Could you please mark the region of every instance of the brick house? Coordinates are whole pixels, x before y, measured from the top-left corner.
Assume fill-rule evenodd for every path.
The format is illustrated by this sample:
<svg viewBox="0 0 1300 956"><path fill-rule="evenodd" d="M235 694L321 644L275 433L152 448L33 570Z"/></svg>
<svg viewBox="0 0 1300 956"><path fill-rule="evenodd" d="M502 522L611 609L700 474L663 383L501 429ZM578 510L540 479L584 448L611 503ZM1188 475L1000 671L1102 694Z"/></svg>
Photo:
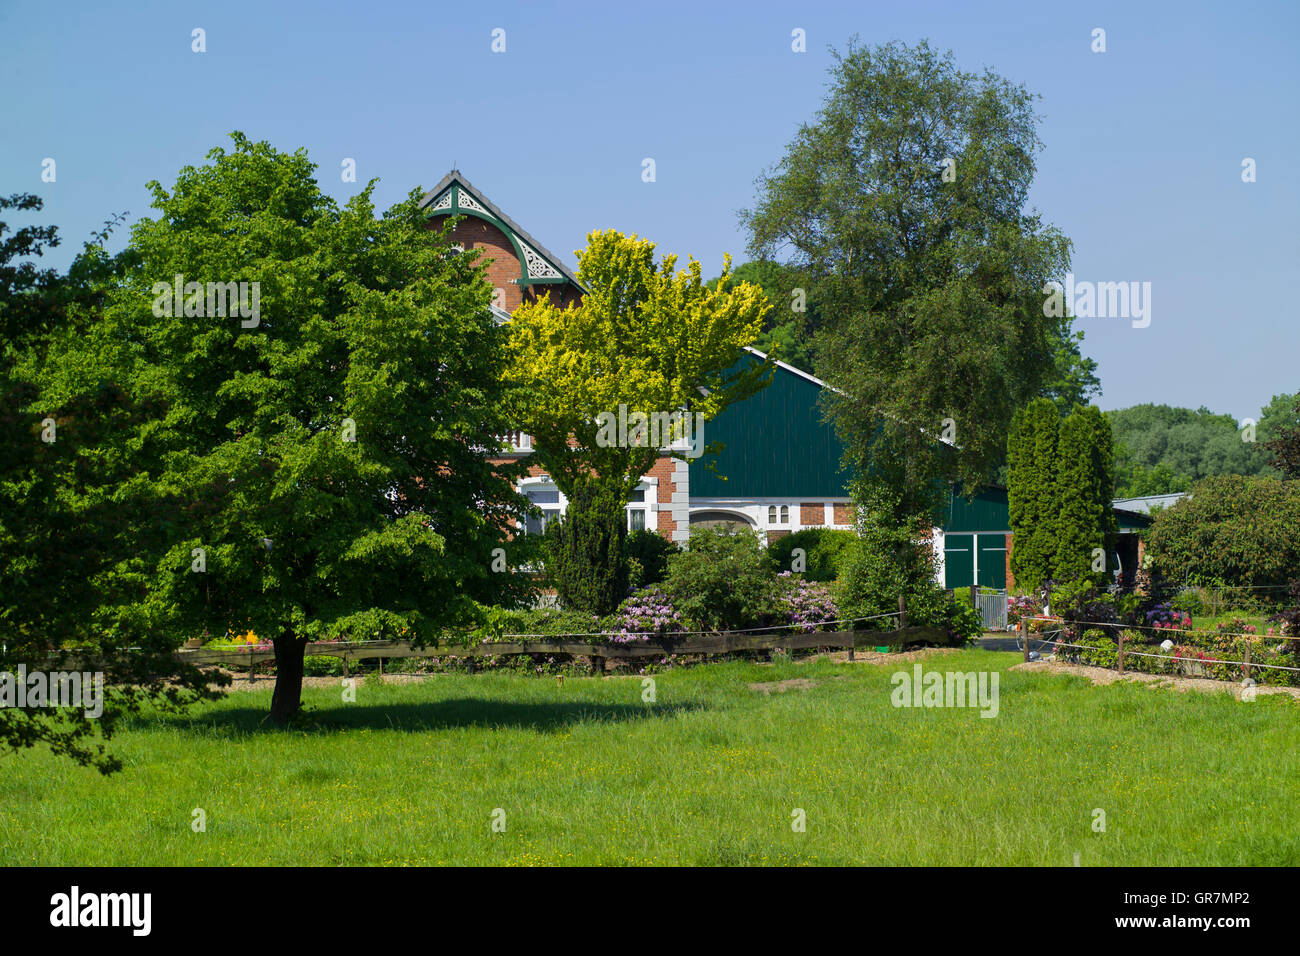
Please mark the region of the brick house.
<svg viewBox="0 0 1300 956"><path fill-rule="evenodd" d="M652 529L673 541L685 541L692 525L725 524L752 528L767 542L799 530L822 527L851 529L854 521L845 472L840 465L843 451L833 428L822 419L819 397L828 384L807 372L778 361L771 383L750 398L729 407L705 425L705 443L721 442L721 451L687 461L665 452L643 478L626 509L629 529ZM452 230L452 241L466 250L481 250L488 261L487 275L494 288L493 309L504 322L517 307L546 293L560 306L579 301L585 290L564 261L531 236L456 171L452 170L420 200L432 229L452 215L465 217ZM933 529L931 539L939 559L939 582L948 588L979 585L1004 589L1014 583L1008 566L1011 541L1005 488L983 487L970 499L951 493L943 526ZM518 487L543 511L542 519L529 519L524 530L535 533L564 512L568 502L539 465L531 465ZM1121 529L1120 562L1128 570L1139 551L1135 531L1149 523L1147 516L1117 509ZM531 454L530 437L519 432L512 437L509 456L516 459ZM749 347L737 361L762 361L765 355Z"/></svg>

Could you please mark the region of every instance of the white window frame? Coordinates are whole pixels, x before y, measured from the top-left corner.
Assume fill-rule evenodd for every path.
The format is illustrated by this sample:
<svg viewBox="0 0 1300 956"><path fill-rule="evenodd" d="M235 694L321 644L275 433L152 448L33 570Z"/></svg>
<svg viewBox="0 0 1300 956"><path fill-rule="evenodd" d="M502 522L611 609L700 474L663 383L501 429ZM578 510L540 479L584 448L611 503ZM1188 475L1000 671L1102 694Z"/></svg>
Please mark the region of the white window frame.
<svg viewBox="0 0 1300 956"><path fill-rule="evenodd" d="M657 479L645 478L638 484L637 490L642 492L642 500L628 502L624 509L627 514L627 528L629 532L636 530L653 530L651 523L650 515L653 511L652 504L656 500L657 488ZM642 514L642 529L633 529L632 520L632 515L635 511Z"/></svg>
<svg viewBox="0 0 1300 956"><path fill-rule="evenodd" d="M547 475L525 477L519 480L517 490L526 497L529 489L537 490L555 489L559 502L541 506L543 513L540 531L534 533L544 533L548 521L563 516L567 510L568 499ZM516 521L516 528L522 534L528 534L527 521L522 518Z"/></svg>

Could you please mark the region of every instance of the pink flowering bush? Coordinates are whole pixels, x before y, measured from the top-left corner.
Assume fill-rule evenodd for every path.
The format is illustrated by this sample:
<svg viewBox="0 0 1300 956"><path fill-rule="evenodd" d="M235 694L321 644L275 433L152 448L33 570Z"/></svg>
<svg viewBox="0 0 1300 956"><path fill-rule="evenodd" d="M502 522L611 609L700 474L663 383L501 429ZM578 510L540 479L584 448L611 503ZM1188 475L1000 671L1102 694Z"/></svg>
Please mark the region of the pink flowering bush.
<svg viewBox="0 0 1300 956"><path fill-rule="evenodd" d="M1010 627L1015 628L1022 618L1032 618L1042 613L1042 606L1039 599L1031 595L1013 595L1008 598L1007 605L1007 620Z"/></svg>
<svg viewBox="0 0 1300 956"><path fill-rule="evenodd" d="M797 631L811 631L829 626L833 629L834 625L828 623L839 620L839 611L826 585L795 577L789 572L783 572L777 576L782 592L778 600L778 609L784 621Z"/></svg>
<svg viewBox="0 0 1300 956"><path fill-rule="evenodd" d="M615 614L615 625L617 630L607 638L613 643L628 643L645 642L654 637L661 637L686 631L683 615L674 607L671 597L658 587L652 586L637 591L622 602Z"/></svg>

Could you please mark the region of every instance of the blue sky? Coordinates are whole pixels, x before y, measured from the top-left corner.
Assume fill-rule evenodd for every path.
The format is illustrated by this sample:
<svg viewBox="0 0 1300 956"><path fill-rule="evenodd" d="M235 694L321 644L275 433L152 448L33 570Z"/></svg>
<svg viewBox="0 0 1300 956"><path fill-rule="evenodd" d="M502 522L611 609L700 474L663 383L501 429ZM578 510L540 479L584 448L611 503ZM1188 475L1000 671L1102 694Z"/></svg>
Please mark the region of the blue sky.
<svg viewBox="0 0 1300 956"><path fill-rule="evenodd" d="M341 160L354 157L361 182L378 176L377 201L384 208L418 185L431 186L455 163L472 182L568 264L592 228L614 227L654 239L662 251L695 256L715 275L725 251L746 258L736 213L753 202L755 176L778 160L799 123L812 117L824 95L829 46L927 38L968 69L990 68L1038 93L1044 144L1031 202L1075 242L1073 272L1078 280L1151 282L1151 326L1137 329L1126 319L1080 319L1104 385L1103 409L1157 401L1253 417L1274 393L1300 391L1300 329L1294 301L1300 282L1300 188L1297 184L1300 4L1276 3L827 3L466 3L86 2L60 7L0 0L0 191L34 191L47 201L42 220L59 225L65 244L49 261L63 267L88 233L114 212L147 215L147 180L171 183L181 165L197 163L234 128L285 149L307 147L327 191L344 200L359 187L340 180ZM193 28L206 30L207 53L191 52ZM1244 157L1256 159L1257 182L1241 182ZM806 30L807 53L791 52L794 28ZM41 182L44 158L56 160L57 181ZM1106 29L1106 53L1090 50L1096 27ZM492 30L505 29L506 52L492 53ZM656 161L656 182L640 178L645 156Z"/></svg>

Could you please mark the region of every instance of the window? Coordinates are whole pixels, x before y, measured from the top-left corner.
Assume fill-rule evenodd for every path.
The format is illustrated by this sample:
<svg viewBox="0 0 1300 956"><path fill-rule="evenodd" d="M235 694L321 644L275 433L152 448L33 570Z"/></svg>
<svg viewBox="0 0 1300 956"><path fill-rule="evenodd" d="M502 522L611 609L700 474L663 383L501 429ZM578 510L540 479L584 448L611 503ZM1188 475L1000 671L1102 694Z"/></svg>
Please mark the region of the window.
<svg viewBox="0 0 1300 956"><path fill-rule="evenodd" d="M776 506L768 506L768 524L777 524L777 510Z"/></svg>
<svg viewBox="0 0 1300 956"><path fill-rule="evenodd" d="M768 525L785 525L789 524L789 506L785 505L777 506L773 505L768 507Z"/></svg>
<svg viewBox="0 0 1300 956"><path fill-rule="evenodd" d="M529 534L542 534L549 522L559 518L561 514L559 491L554 485L538 484L524 487L523 492L532 504L541 507L541 517L529 515L524 519L524 533Z"/></svg>
<svg viewBox="0 0 1300 956"><path fill-rule="evenodd" d="M647 521L647 486L641 485L630 495L630 501L626 508L628 519L628 527L629 531L645 530Z"/></svg>
<svg viewBox="0 0 1300 956"><path fill-rule="evenodd" d="M784 525L789 523L789 507L783 504L780 508L780 523Z"/></svg>

